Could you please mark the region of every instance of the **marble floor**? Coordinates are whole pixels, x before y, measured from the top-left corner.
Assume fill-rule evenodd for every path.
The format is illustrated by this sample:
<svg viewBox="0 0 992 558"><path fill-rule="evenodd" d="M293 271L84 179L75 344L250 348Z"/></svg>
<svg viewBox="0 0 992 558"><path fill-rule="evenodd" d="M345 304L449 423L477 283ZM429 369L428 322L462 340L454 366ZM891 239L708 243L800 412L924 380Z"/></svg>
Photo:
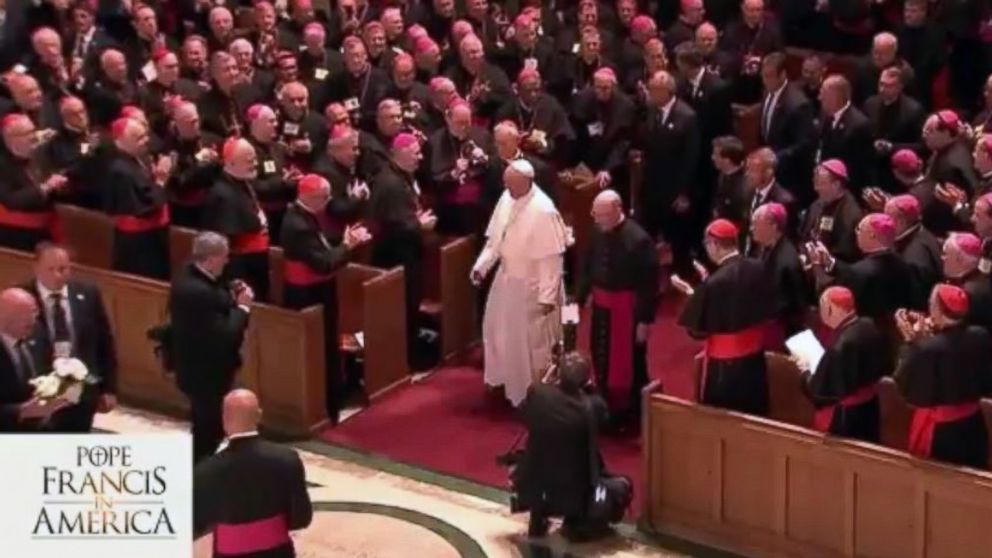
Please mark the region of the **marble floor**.
<svg viewBox="0 0 992 558"><path fill-rule="evenodd" d="M505 493L492 489L482 489L454 479L429 477L430 482L415 479L418 475L404 474L403 467L316 442L294 444L304 462L316 513L313 524L307 529L294 535L299 556L309 558L481 558L648 557L716 556L710 552L677 542L652 540L635 531L632 526L619 526L616 537L594 544L572 545L556 534L537 541L526 538L526 515L509 515ZM97 417L97 428L114 432L155 432L185 429L187 425L165 417L126 409ZM196 542L196 558L211 556L209 536Z"/></svg>

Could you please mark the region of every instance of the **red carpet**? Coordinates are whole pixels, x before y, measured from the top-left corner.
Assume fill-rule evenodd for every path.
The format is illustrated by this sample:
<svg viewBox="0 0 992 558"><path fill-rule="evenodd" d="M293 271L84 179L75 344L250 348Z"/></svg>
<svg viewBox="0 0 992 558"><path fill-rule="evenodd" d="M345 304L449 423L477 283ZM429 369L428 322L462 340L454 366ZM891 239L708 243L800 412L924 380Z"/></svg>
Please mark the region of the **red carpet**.
<svg viewBox="0 0 992 558"><path fill-rule="evenodd" d="M497 408L486 398L481 370L471 367L444 367L425 382L400 387L378 400L367 410L336 428L328 428L320 434L321 438L332 443L384 456L394 460L501 488L507 487L506 470L495 463L495 457L507 451L523 430L508 408ZM690 397L692 393L691 368L697 345L674 322L681 300L665 300L651 334L648 355L650 373L653 379L661 379L665 392L681 397ZM610 470L633 477L637 487L633 510L639 510L642 495L640 438L606 439L602 442L604 456ZM580 346L586 345L587 334L580 331Z"/></svg>

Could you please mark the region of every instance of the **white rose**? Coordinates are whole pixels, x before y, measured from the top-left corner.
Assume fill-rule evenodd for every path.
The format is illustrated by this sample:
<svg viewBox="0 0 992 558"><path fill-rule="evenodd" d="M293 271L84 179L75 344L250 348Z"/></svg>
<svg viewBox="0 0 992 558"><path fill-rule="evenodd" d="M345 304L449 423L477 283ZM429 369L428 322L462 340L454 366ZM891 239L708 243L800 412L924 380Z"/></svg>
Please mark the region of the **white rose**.
<svg viewBox="0 0 992 558"><path fill-rule="evenodd" d="M46 375L35 378L30 382L34 387L34 395L39 398L46 399L54 398L59 393L61 386L61 382L59 378L53 375Z"/></svg>
<svg viewBox="0 0 992 558"><path fill-rule="evenodd" d="M88 371L85 365L80 360L73 358L59 358L54 361L53 367L55 371L55 375L61 378L70 378L77 382L81 382L85 380L88 375Z"/></svg>

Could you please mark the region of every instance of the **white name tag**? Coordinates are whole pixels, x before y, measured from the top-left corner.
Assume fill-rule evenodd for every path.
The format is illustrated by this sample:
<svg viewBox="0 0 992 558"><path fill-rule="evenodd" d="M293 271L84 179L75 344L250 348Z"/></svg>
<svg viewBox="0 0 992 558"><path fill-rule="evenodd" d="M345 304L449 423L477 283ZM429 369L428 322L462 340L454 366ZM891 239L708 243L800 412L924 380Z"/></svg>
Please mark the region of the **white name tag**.
<svg viewBox="0 0 992 558"><path fill-rule="evenodd" d="M982 273L989 274L992 270L992 262L987 258L981 258L979 262L978 268Z"/></svg>
<svg viewBox="0 0 992 558"><path fill-rule="evenodd" d="M604 127L602 123L598 121L592 123L588 125L587 129L590 136L601 136L604 131Z"/></svg>
<svg viewBox="0 0 992 558"><path fill-rule="evenodd" d="M322 81L326 79L328 75L328 71L326 69L322 68L317 68L315 71L315 78Z"/></svg>
<svg viewBox="0 0 992 558"><path fill-rule="evenodd" d="M572 49L572 54L578 54L580 49L580 47L579 43L574 43Z"/></svg>
<svg viewBox="0 0 992 558"><path fill-rule="evenodd" d="M276 167L274 161L268 160L263 162L263 172L267 174L275 173Z"/></svg>
<svg viewBox="0 0 992 558"><path fill-rule="evenodd" d="M297 123L290 122L286 122L284 125L284 134L291 135L295 136L299 134L300 129Z"/></svg>
<svg viewBox="0 0 992 558"><path fill-rule="evenodd" d="M834 217L825 216L820 218L819 228L821 231L825 231L829 232L833 230L834 226Z"/></svg>
<svg viewBox="0 0 992 558"><path fill-rule="evenodd" d="M141 68L141 72L144 78L149 82L154 81L157 77L157 72L152 62L148 62Z"/></svg>
<svg viewBox="0 0 992 558"><path fill-rule="evenodd" d="M351 111L356 110L361 106L358 99L354 97L344 100L344 107L347 111Z"/></svg>
<svg viewBox="0 0 992 558"><path fill-rule="evenodd" d="M258 218L262 227L267 229L268 225L267 218L263 210L259 209L258 214Z"/></svg>
<svg viewBox="0 0 992 558"><path fill-rule="evenodd" d="M80 152L83 156L84 155L88 154L90 150L90 144L88 143L83 143L81 144L80 145Z"/></svg>

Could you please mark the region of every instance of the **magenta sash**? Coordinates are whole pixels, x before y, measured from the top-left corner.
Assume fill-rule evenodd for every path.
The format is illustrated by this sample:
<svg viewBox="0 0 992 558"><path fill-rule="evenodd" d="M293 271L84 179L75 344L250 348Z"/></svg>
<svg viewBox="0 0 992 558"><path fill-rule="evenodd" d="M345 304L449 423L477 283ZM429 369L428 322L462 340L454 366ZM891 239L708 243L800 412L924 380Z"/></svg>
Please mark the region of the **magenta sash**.
<svg viewBox="0 0 992 558"><path fill-rule="evenodd" d="M214 539L215 551L223 555L234 556L250 554L276 548L290 542L289 532L285 517L281 514L270 518L239 524L218 524L214 530Z"/></svg>
<svg viewBox="0 0 992 558"><path fill-rule="evenodd" d="M610 291L594 287L592 302L594 306L606 310L609 314L609 325L610 331L608 363L606 374L606 395L611 409L624 408L629 404L633 379L633 348L635 332L635 315L636 294L632 291Z"/></svg>

